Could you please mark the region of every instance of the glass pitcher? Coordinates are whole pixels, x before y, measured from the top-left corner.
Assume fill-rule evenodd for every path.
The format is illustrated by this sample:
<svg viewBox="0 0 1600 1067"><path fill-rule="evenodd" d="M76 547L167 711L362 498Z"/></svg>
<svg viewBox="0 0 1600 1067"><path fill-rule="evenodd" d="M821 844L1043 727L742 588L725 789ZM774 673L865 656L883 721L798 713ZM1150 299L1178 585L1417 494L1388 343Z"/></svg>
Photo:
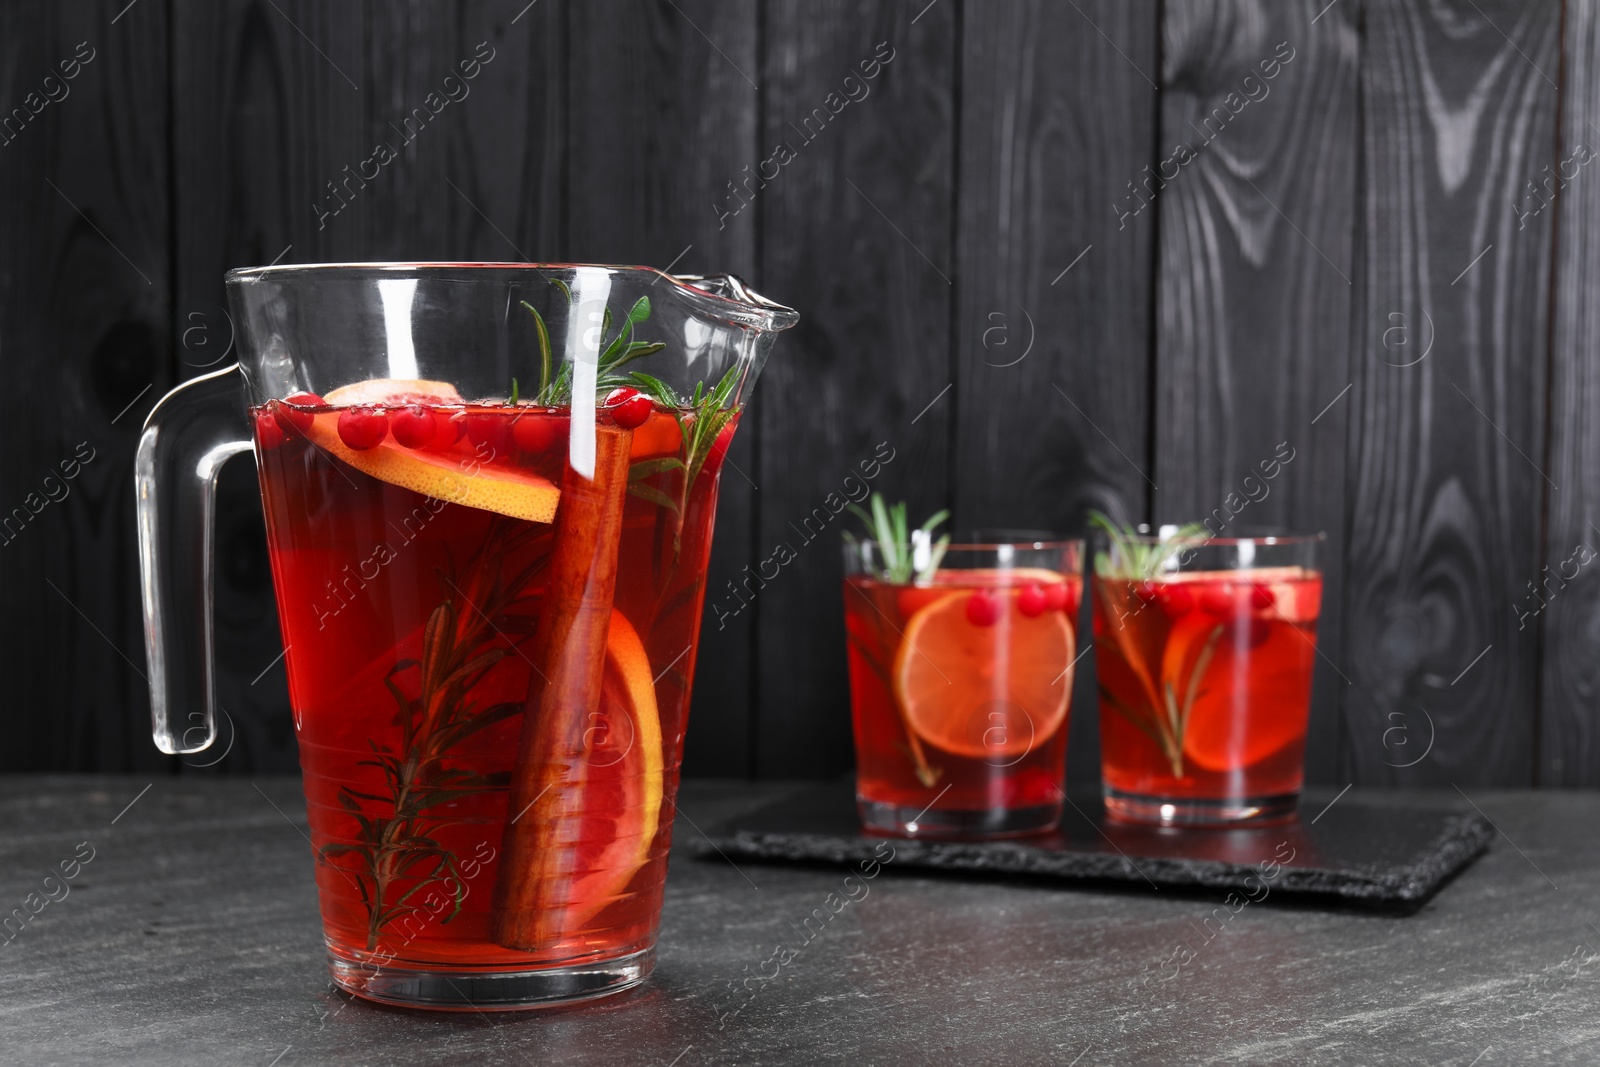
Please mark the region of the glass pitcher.
<svg viewBox="0 0 1600 1067"><path fill-rule="evenodd" d="M777 335L798 317L729 277L677 277L638 267L486 264L356 264L247 268L225 276L240 362L177 387L151 412L136 458L137 509L154 739L164 753L197 753L215 738L212 666L212 501L217 470L230 456L255 448L331 973L339 987L372 1000L418 1007L502 1010L596 997L639 983L653 964L719 476L747 397Z"/></svg>

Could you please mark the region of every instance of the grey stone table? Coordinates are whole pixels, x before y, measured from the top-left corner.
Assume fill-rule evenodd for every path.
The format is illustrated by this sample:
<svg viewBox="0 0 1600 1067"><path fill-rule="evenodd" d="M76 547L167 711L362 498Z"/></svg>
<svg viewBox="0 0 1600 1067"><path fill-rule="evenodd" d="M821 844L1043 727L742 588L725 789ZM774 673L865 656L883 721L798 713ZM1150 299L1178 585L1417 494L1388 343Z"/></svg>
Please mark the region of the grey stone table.
<svg viewBox="0 0 1600 1067"><path fill-rule="evenodd" d="M469 1064L1048 1063L1090 1065L1147 1063L1446 1064L1600 1063L1600 818L1600 794L1468 792L1502 833L1486 854L1412 917L1258 903L1210 925L1216 894L1084 889L919 876L888 869L781 967L768 963L778 942L801 943L795 927L841 885L846 872L697 860L680 849L670 873L656 973L642 989L582 1008L511 1015L439 1015L378 1008L331 991L325 974L298 782L94 777L0 777L0 913L51 896L32 921L0 943L0 1062L7 1064ZM786 794L786 786L696 782L685 785L675 834L682 844L712 823ZM1171 962L1181 944L1195 953L1181 968Z"/></svg>

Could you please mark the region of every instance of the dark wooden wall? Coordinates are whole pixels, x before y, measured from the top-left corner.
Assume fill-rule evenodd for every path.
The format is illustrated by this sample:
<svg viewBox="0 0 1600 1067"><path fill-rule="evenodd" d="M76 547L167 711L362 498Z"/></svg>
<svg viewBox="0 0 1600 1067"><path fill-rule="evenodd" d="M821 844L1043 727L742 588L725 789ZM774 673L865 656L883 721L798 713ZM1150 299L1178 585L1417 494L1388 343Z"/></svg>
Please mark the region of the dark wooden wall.
<svg viewBox="0 0 1600 1067"><path fill-rule="evenodd" d="M220 276L231 265L366 259L566 259L736 271L805 316L775 356L725 475L712 591L787 541L799 558L723 628L707 623L688 756L689 773L772 777L834 774L851 763L834 533L806 545L794 526L881 444L895 451L876 485L923 512L948 503L961 523L1079 529L1090 506L1129 520L1180 521L1211 513L1286 442L1295 459L1237 522L1326 530L1327 585L1309 767L1318 782L1600 786L1600 582L1580 560L1599 548L1600 168L1577 162L1600 144L1600 19L1591 0L1166 0L762 0L481 0L397 3L296 0L113 0L101 4L0 6L0 116L25 109L0 138L0 512L58 495L0 544L1 768L160 768L148 738L131 514L131 454L141 420L164 389L227 358ZM229 771L289 770L294 750L252 471L245 460L226 474L219 522L218 654ZM483 43L494 50L478 77L337 215L326 191ZM1070 760L1079 777L1096 767L1092 678L1080 678ZM819 132L802 124L885 47L893 56ZM795 152L774 180L736 200L732 189L783 141ZM94 54L70 82L45 83L83 41ZM63 483L59 464L93 452Z"/></svg>

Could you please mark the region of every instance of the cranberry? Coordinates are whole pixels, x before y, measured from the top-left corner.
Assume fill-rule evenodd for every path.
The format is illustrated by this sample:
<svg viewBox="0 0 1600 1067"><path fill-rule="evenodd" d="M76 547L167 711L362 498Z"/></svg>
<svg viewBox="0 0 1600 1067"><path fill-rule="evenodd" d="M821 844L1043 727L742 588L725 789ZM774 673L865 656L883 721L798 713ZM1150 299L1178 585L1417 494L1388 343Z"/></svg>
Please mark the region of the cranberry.
<svg viewBox="0 0 1600 1067"><path fill-rule="evenodd" d="M613 418L619 426L628 429L637 428L647 421L654 408L653 402L649 397L630 387L625 386L613 390L606 398L604 405L611 413Z"/></svg>
<svg viewBox="0 0 1600 1067"><path fill-rule="evenodd" d="M287 433L297 433L302 435L313 425L314 413L298 410L287 405L322 406L325 402L319 395L308 393L296 393L275 404L275 415L282 429Z"/></svg>
<svg viewBox="0 0 1600 1067"><path fill-rule="evenodd" d="M481 458L488 459L508 451L511 438L511 421L497 412L469 412L461 416L466 435L477 447ZM493 450L493 456L485 453L485 448Z"/></svg>
<svg viewBox="0 0 1600 1067"><path fill-rule="evenodd" d="M544 453L568 434L569 418L543 413L529 413L521 416L512 425L512 435L517 448L523 452Z"/></svg>
<svg viewBox="0 0 1600 1067"><path fill-rule="evenodd" d="M1018 606L1023 615L1032 618L1041 615L1049 605L1049 598L1044 588L1038 583L1030 583L1022 588L1018 595Z"/></svg>
<svg viewBox="0 0 1600 1067"><path fill-rule="evenodd" d="M1169 583L1163 586L1160 593L1160 605L1163 611L1169 618L1176 619L1190 612L1194 606L1194 595L1181 584Z"/></svg>
<svg viewBox="0 0 1600 1067"><path fill-rule="evenodd" d="M1273 606L1275 602L1275 595L1271 589L1253 583L1250 587L1250 603L1252 608L1259 611L1263 611Z"/></svg>
<svg viewBox="0 0 1600 1067"><path fill-rule="evenodd" d="M979 591L973 593L967 602L965 610L968 621L978 627L989 627L999 620L1001 612L1001 605L999 597L989 591Z"/></svg>
<svg viewBox="0 0 1600 1067"><path fill-rule="evenodd" d="M411 406L398 409L390 414L390 428L397 443L408 448L423 448L433 444L438 433L438 420L433 412L427 408L419 406Z"/></svg>
<svg viewBox="0 0 1600 1067"><path fill-rule="evenodd" d="M1213 615L1225 617L1235 614L1239 608L1232 584L1209 585L1201 591L1199 599L1203 609Z"/></svg>
<svg viewBox="0 0 1600 1067"><path fill-rule="evenodd" d="M268 413L263 412L255 419L257 443L262 451L271 451L281 446L285 438L285 433L277 418Z"/></svg>
<svg viewBox="0 0 1600 1067"><path fill-rule="evenodd" d="M463 414L459 411L448 416L441 412L435 412L436 434L432 444L434 448L441 449L449 448L459 442L465 434L465 422Z"/></svg>
<svg viewBox="0 0 1600 1067"><path fill-rule="evenodd" d="M1159 588L1156 582L1146 580L1135 583L1133 587L1134 596L1145 605L1149 604L1157 600L1159 595Z"/></svg>
<svg viewBox="0 0 1600 1067"><path fill-rule="evenodd" d="M381 412L370 408L351 408L340 412L337 427L339 436L346 446L361 452L375 447L384 440L388 429L388 417Z"/></svg>
<svg viewBox="0 0 1600 1067"><path fill-rule="evenodd" d="M1045 606L1047 610L1060 610L1064 608L1069 598L1069 590L1067 584L1063 582L1055 582L1042 587L1045 598Z"/></svg>

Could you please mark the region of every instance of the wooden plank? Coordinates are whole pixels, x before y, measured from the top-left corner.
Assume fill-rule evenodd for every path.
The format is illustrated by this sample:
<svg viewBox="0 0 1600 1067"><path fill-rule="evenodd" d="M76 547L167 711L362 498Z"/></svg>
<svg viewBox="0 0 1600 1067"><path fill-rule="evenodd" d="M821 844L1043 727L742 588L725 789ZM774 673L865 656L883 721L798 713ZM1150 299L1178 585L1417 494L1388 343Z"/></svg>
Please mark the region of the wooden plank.
<svg viewBox="0 0 1600 1067"><path fill-rule="evenodd" d="M1161 212L1155 376L1156 522L1204 521L1216 536L1237 536L1263 526L1330 535L1320 555L1326 589L1319 629L1320 659L1307 744L1307 773L1313 783L1337 778L1342 695L1340 601L1347 403L1335 402L1350 383L1349 335L1358 130L1356 11L1304 0L1291 5L1170 6L1164 22L1162 121L1157 163L1120 191L1123 210L1148 214L1147 199Z"/></svg>
<svg viewBox="0 0 1600 1067"><path fill-rule="evenodd" d="M1559 490L1548 493L1544 565L1512 593L1520 639L1537 622L1541 641L1539 759L1537 785L1600 786L1600 658L1594 655L1599 584L1593 564L1600 551L1600 471L1593 460L1600 454L1600 343L1600 311L1591 295L1600 283L1600 182L1591 163L1600 146L1600 20L1594 4L1569 4L1566 9L1559 158L1531 178L1535 187L1522 186L1521 210L1539 212L1527 224L1545 222L1553 209L1543 204L1558 202L1552 338L1548 474Z"/></svg>
<svg viewBox="0 0 1600 1067"><path fill-rule="evenodd" d="M949 351L956 4L934 4L919 11L900 3L788 2L768 6L764 47L763 164L743 197L724 200L729 211L761 213L761 283L804 316L765 374L757 483L761 488L756 556L774 562L782 545L795 557L754 592L759 669L755 772L763 776L835 774L853 763L842 626L840 532L851 518L805 521L845 485L883 444L893 457L869 484L925 516L947 501L948 423L954 377Z"/></svg>
<svg viewBox="0 0 1600 1067"><path fill-rule="evenodd" d="M1557 493L1542 466L1551 220L1548 214L1520 228L1515 206L1554 153L1560 7L1558 1L1430 4L1408 1L1369 7L1363 80L1364 242L1350 428L1350 500L1343 664L1353 680L1349 698L1349 774L1361 783L1525 785L1533 781L1536 648L1532 630L1519 633L1515 605L1542 565L1542 500ZM1399 314L1406 316L1412 340L1402 359L1384 343Z"/></svg>
<svg viewBox="0 0 1600 1067"><path fill-rule="evenodd" d="M0 455L0 507L7 522L0 540L0 584L8 597L0 639L7 651L9 720L0 769L160 769L169 763L151 744L133 529L132 458L143 417L171 380L167 324L170 316L166 101L167 20L161 4L122 13L104 5L8 5L0 10L0 189L0 348L11 382L0 401L7 437Z"/></svg>
<svg viewBox="0 0 1600 1067"><path fill-rule="evenodd" d="M364 247L372 258L446 260L464 256L481 260L546 261L565 257L562 217L566 93L564 48L567 8L556 4L526 6L475 0L471 3L437 2L411 7L376 5L371 12L366 50L371 92L366 102L369 139L386 138L404 157L384 171L389 185L374 184L373 216L367 221ZM444 109L424 127L404 123L432 92L445 97ZM462 62L479 73L469 81L462 81Z"/></svg>
<svg viewBox="0 0 1600 1067"><path fill-rule="evenodd" d="M234 0L176 10L174 120L179 212L177 236L178 315L184 376L202 372L232 331L222 312L222 273L230 267L258 263L404 259L484 259L559 258L564 89L564 10L546 3L523 10L485 3L361 7L281 1L273 6ZM243 461L226 469L218 499L218 700L231 716L239 737L219 770L292 771L296 760L258 497L251 468ZM360 180L361 165L382 142L398 154L371 180ZM450 100L427 124L407 120L432 92ZM462 61L479 61L475 78L460 79ZM215 758L209 754L188 761L197 766Z"/></svg>
<svg viewBox="0 0 1600 1067"><path fill-rule="evenodd" d="M1156 9L1150 5L975 2L965 6L962 54L956 351L959 360L954 453L953 511L962 526L1044 529L1081 534L1087 509L1098 508L1124 521L1144 521L1149 490L1149 364L1155 211L1124 217L1116 209L1151 157L1157 111ZM1086 657L1077 676L1068 758L1073 780L1097 781L1100 771L1092 657Z"/></svg>
<svg viewBox="0 0 1600 1067"><path fill-rule="evenodd" d="M583 262L647 264L681 273L735 273L750 279L755 265L755 212L720 219L716 207L726 195L725 185L756 157L757 88L752 80L758 70L756 8L701 0L646 5L610 0L573 6L570 71L574 149L569 160L567 212L570 257ZM687 774L746 776L751 770L750 734L753 636L752 613L740 614L721 625L710 611L701 630L685 759ZM752 562L755 491L750 479L766 386L761 384L743 421L720 486L714 549L706 586L711 601Z"/></svg>
<svg viewBox="0 0 1600 1067"><path fill-rule="evenodd" d="M176 151L176 317L180 378L206 373L238 355L226 350L235 338L224 308L222 273L234 266L363 258L357 215L373 202L370 197L319 222L312 205L332 198L325 186L366 142L361 85L367 81L361 48L365 26L358 8L289 3L263 6L243 2L181 7L174 12L174 143ZM223 714L217 750L182 759L186 768L216 767L218 772L283 773L298 766L255 470L247 457L225 467L219 481L214 595L216 692Z"/></svg>

